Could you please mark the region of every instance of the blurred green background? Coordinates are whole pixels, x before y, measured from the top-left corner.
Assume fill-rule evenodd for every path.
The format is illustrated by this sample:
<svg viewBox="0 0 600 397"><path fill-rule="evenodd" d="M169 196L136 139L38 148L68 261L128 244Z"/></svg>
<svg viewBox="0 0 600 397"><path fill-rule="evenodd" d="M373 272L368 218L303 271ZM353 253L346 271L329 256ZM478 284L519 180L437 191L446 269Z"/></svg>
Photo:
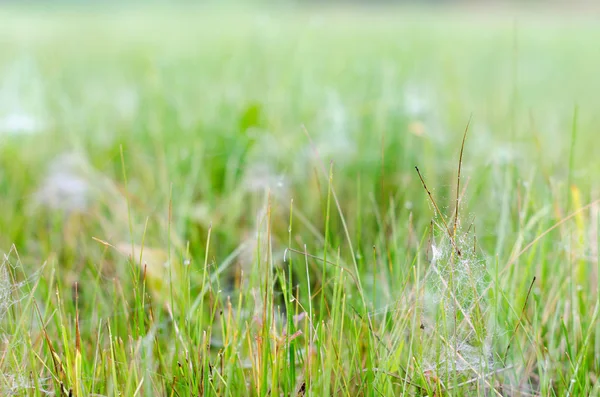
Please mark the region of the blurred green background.
<svg viewBox="0 0 600 397"><path fill-rule="evenodd" d="M600 28L593 5L533 2L510 4L435 1L409 4L321 3L198 4L3 3L0 13L0 248L16 247L26 274L43 274L37 294L50 303L55 290L68 295L77 281L83 286L78 296L83 340L93 347L98 318L106 318L124 341L134 333L124 301L146 316L136 288L136 270L126 262L129 244L148 247L144 261L159 270L170 254L172 263L191 264L183 296L210 294L211 302L224 302L227 296L243 296L244 307L251 307L264 270L256 253L268 233L273 254L269 265L289 276L283 253L287 248L336 258L362 280L364 291L347 281L348 302L358 308L360 296L371 314L387 316L389 308L417 293L428 256L427 232L434 213L413 167L418 166L448 220L453 212L458 159L465 126L471 120L464 151L462 218L464 227L476 231L477 246L495 294L490 312L501 330L492 345L499 357L511 336L533 275L538 277L529 308L532 319L515 357L518 364L533 363L513 370L536 391L553 390L561 396L571 381L554 382L573 361L564 355L565 338L582 352L583 370L572 370L582 393L592 391L589 374L597 376L598 337L582 344L595 322L588 317L598 294L598 249L597 206L553 231L518 262L516 255L529 242L598 196ZM332 297L339 271L310 261L292 270L296 285L312 285L321 319L329 315L319 293L339 304L341 298ZM191 315L208 316L183 298L172 309L191 346L201 340L202 325L186 323ZM335 363L343 371L362 373L362 323L353 323L348 356ZM398 328L382 319L378 329L395 343L420 325L407 320L413 315L400 309L390 314ZM178 371L180 340L163 339L172 363L156 372ZM340 210L331 202L331 220L327 222L328 172L330 165ZM60 315L72 322L74 307L54 307ZM280 285L274 286L275 303L285 306ZM55 323L51 340L66 340ZM209 284L204 277L207 262L215 273ZM303 289L298 297L306 307L312 300ZM398 363L392 352L382 362ZM289 225L292 199L294 226ZM159 285L166 277L157 270ZM541 359L548 353L551 366Z"/></svg>

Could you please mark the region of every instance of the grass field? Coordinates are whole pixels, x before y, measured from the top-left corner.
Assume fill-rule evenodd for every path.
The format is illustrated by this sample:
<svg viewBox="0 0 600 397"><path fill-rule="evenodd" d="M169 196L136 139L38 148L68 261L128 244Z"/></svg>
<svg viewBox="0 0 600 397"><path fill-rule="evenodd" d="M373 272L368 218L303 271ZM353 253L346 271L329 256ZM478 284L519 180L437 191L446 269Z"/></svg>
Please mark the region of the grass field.
<svg viewBox="0 0 600 397"><path fill-rule="evenodd" d="M386 9L243 11L162 8L87 10L5 8L0 15L0 248L5 255L0 272L0 395L115 396L267 395L274 396L524 395L567 396L600 395L599 269L600 213L598 115L600 84L600 27L593 18L574 14L427 12ZM469 121L460 179L457 187L462 138ZM418 165L432 201L414 168Z"/></svg>

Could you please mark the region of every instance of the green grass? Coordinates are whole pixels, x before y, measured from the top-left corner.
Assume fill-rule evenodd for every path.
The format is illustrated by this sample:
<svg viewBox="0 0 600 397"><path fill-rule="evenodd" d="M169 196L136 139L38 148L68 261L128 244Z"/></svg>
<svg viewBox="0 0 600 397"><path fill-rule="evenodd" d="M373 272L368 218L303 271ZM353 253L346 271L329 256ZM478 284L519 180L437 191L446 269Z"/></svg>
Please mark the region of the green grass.
<svg viewBox="0 0 600 397"><path fill-rule="evenodd" d="M0 279L1 344L0 395L184 395L390 396L401 395L599 395L599 209L597 114L600 29L592 19L571 15L425 13L384 10L238 11L162 8L65 11L59 7L51 11L6 9L0 13L0 209L0 249L6 254ZM461 174L459 223L454 227L457 173L462 135L471 116ZM15 134L15 113L37 133ZM414 167L418 166L441 212L435 211Z"/></svg>

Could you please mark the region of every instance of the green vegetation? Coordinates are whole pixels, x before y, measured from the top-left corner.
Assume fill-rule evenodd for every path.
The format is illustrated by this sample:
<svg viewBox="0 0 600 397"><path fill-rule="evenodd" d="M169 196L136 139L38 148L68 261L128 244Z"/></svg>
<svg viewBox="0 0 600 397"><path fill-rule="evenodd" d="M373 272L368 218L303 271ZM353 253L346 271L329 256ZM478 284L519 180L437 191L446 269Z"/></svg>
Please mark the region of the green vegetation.
<svg viewBox="0 0 600 397"><path fill-rule="evenodd" d="M403 13L400 9L252 12L154 8L145 10L61 11L6 10L0 13L0 204L0 248L5 254L0 273L0 395L288 396L505 395L583 396L600 394L599 263L598 104L600 27L582 16L559 16ZM457 176L463 134L470 118L459 187ZM415 166L421 173L439 212L423 187Z"/></svg>

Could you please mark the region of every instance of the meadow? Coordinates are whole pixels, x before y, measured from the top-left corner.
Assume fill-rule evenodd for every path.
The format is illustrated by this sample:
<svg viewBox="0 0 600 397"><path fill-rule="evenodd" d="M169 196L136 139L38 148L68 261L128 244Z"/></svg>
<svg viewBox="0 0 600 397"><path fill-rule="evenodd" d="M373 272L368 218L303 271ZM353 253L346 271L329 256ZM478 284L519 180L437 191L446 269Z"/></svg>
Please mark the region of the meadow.
<svg viewBox="0 0 600 397"><path fill-rule="evenodd" d="M5 8L0 11L0 251L0 394L37 396L402 396L571 396L600 395L599 269L600 217L598 113L600 85L600 27L592 16L568 12L423 10L394 8L212 9L187 7Z"/></svg>

